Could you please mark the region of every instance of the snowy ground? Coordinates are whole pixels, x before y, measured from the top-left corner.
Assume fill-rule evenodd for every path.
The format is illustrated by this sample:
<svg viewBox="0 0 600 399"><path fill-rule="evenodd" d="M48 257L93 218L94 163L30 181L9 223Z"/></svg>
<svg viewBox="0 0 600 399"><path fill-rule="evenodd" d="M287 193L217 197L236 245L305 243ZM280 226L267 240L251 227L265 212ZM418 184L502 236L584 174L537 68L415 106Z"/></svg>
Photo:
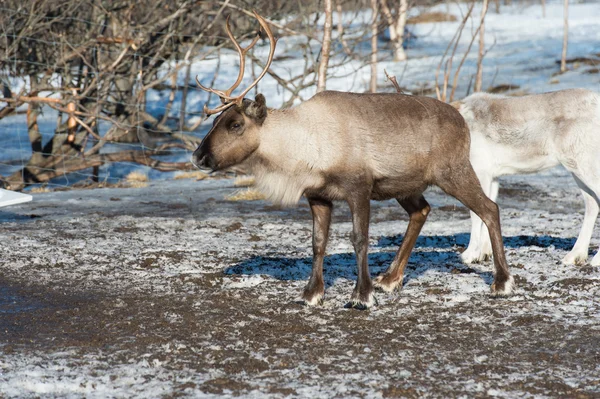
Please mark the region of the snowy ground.
<svg viewBox="0 0 600 399"><path fill-rule="evenodd" d="M598 397L600 393L600 267L564 267L559 262L573 244L582 220L582 202L572 178L559 169L534 177L506 179L499 199L507 255L519 288L511 298L493 299L488 295L492 267L490 263L469 267L461 263L457 253L467 244L469 225L467 210L434 188L425 194L434 208L411 258L402 292L376 294L380 305L368 312L344 309L357 275L349 238L350 220L346 205L337 206L325 270L327 289L325 305L310 309L295 303L310 272L310 213L305 202L293 209L280 209L264 202L234 202L223 199L235 189L229 180L156 182L147 188L58 192L35 195L33 202L0 211L0 352L0 391L6 397L137 397L214 396L271 397ZM392 202L373 203L369 262L373 276L388 267L408 221L400 207ZM593 241L595 251L600 238L597 228Z"/></svg>

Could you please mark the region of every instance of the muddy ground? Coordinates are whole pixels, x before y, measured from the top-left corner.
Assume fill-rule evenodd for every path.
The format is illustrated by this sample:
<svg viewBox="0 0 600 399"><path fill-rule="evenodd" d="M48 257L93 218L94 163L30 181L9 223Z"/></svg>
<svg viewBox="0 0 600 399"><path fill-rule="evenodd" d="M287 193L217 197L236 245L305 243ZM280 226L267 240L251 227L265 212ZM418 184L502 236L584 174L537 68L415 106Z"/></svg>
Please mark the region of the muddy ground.
<svg viewBox="0 0 600 399"><path fill-rule="evenodd" d="M465 266L458 256L468 242L469 216L467 210L435 189L425 195L434 208L410 261L402 292L376 294L380 305L367 312L344 309L357 275L349 239L350 221L347 206L337 206L325 269L327 293L322 307L306 308L296 301L310 272L310 211L305 203L287 211L264 202L226 201L224 196L235 190L230 181L152 183L149 188L69 191L36 195L32 203L0 209L0 391L4 397L370 397L545 397L600 398L600 267L561 265L560 261L576 240L584 205L568 175L555 171L539 178L513 178L504 183L499 200L508 259L518 284L517 293L509 298L490 298L491 263ZM373 203L370 257L372 276L382 272L392 260L408 219L397 203ZM590 254L596 251L599 238L597 226Z"/></svg>

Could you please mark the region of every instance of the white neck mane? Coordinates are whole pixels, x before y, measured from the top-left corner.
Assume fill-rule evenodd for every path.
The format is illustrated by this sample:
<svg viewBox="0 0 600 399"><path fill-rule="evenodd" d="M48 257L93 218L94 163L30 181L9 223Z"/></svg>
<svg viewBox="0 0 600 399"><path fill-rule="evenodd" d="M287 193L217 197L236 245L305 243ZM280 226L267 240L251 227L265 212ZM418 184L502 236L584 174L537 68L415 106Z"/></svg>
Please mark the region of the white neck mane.
<svg viewBox="0 0 600 399"><path fill-rule="evenodd" d="M291 205L296 204L307 189L315 189L321 187L324 183L323 172L336 161L336 157L331 155L331 137L326 131L313 120L300 120L296 108L284 111L270 110L261 131L260 145L255 154L251 163L251 167L256 179L257 188L265 194L271 201L284 205Z"/></svg>

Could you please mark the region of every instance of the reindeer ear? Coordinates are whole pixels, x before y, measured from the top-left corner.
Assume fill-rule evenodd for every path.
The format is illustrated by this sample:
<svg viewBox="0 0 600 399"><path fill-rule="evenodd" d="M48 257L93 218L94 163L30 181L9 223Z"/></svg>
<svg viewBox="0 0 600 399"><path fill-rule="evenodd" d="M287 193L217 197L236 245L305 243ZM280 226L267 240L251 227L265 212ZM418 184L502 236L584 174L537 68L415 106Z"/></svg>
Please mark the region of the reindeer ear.
<svg viewBox="0 0 600 399"><path fill-rule="evenodd" d="M247 106L245 107L244 112L245 115L253 119L260 125L262 124L267 116L267 111L266 100L263 94L259 94L255 97L255 101L249 101Z"/></svg>

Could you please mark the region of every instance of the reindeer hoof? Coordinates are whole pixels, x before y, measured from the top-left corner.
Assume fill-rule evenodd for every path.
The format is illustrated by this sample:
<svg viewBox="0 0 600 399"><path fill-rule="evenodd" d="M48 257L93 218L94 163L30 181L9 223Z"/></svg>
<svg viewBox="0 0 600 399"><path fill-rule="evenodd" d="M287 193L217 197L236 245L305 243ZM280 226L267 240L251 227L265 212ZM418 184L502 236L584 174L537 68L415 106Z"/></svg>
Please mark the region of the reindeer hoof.
<svg viewBox="0 0 600 399"><path fill-rule="evenodd" d="M464 264L477 264L491 259L491 255L478 250L472 250L466 249L460 256Z"/></svg>
<svg viewBox="0 0 600 399"><path fill-rule="evenodd" d="M357 298L352 298L351 301L344 305L344 308L350 309L363 310L367 310L372 307L378 304L377 300L371 292L366 299L361 300Z"/></svg>
<svg viewBox="0 0 600 399"><path fill-rule="evenodd" d="M570 252L563 258L562 263L564 265L583 265L587 262L588 256L587 252L583 253L578 253L573 250Z"/></svg>
<svg viewBox="0 0 600 399"><path fill-rule="evenodd" d="M386 292L391 292L395 290L401 284L401 280L391 280L389 274L383 273L378 276L373 280L373 284L375 288L379 289Z"/></svg>
<svg viewBox="0 0 600 399"><path fill-rule="evenodd" d="M351 302L346 303L344 306L344 308L349 309L354 309L364 311L364 310L368 310L368 305L364 303L351 301Z"/></svg>
<svg viewBox="0 0 600 399"><path fill-rule="evenodd" d="M319 306L323 304L323 294L319 293L311 295L305 293L302 298L302 303L307 306L313 307L315 306Z"/></svg>
<svg viewBox="0 0 600 399"><path fill-rule="evenodd" d="M501 283L494 281L491 287L491 292L492 296L509 296L512 292L515 286L514 280L513 276L509 276L507 280Z"/></svg>

